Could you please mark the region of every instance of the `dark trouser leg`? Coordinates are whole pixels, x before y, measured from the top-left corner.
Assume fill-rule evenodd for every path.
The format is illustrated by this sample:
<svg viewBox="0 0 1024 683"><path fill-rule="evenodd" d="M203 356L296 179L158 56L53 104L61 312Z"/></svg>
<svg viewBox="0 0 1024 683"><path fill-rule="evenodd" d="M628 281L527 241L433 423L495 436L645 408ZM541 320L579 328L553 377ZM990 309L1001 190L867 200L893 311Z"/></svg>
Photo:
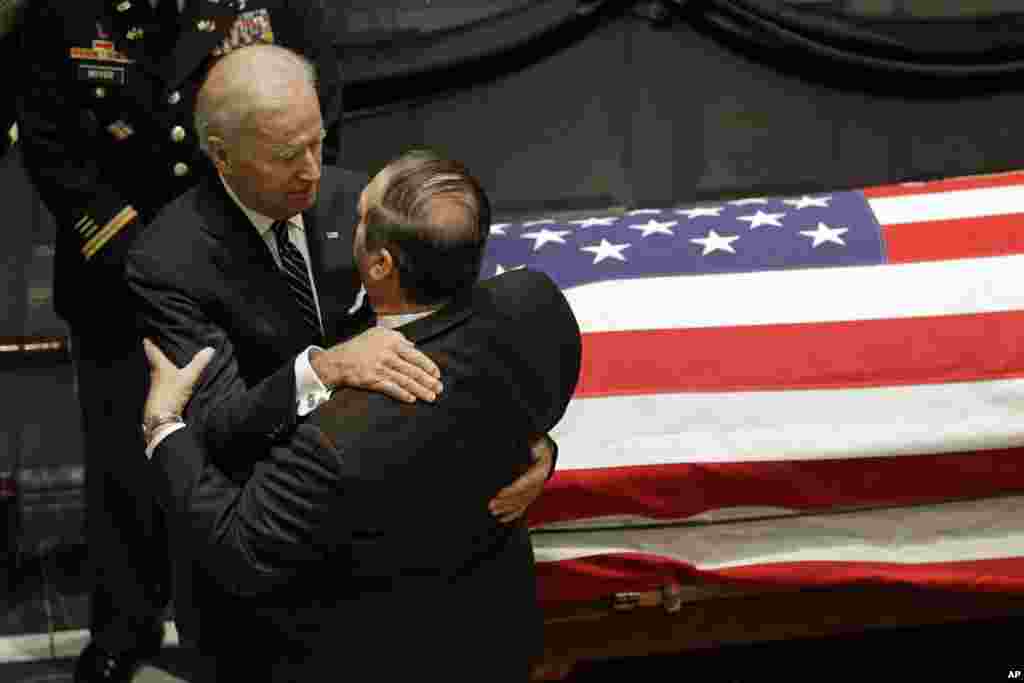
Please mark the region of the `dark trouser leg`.
<svg viewBox="0 0 1024 683"><path fill-rule="evenodd" d="M85 437L86 489L86 533L93 584L90 611L90 630L94 643L115 654L152 646L154 628L162 621L169 594L169 560L163 519L155 503L140 430L141 410L148 387L148 368L139 340L125 333L100 332L74 335L73 346Z"/></svg>

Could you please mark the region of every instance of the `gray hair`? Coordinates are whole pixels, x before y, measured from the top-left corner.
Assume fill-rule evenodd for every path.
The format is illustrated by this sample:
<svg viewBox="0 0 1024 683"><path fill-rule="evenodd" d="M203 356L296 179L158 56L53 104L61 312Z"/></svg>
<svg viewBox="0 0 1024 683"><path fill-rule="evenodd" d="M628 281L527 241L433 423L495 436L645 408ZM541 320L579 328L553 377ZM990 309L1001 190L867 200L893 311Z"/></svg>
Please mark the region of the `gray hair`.
<svg viewBox="0 0 1024 683"><path fill-rule="evenodd" d="M289 91L297 79L304 79L315 91L317 86L317 74L315 66L301 54L276 45L257 44L232 51L218 61L211 69L197 96L194 118L194 124L200 149L210 157L209 136L219 136L234 146L253 115L282 111L290 105Z"/></svg>

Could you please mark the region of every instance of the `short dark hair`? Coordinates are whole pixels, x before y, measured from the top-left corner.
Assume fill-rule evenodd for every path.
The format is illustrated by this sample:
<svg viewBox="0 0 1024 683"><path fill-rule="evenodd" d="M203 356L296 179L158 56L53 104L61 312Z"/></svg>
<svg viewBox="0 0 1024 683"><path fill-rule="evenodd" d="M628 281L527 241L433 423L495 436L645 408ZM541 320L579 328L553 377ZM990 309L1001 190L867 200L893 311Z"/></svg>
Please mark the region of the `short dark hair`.
<svg viewBox="0 0 1024 683"><path fill-rule="evenodd" d="M413 150L387 164L383 172L385 185L366 209L365 245L367 250L388 249L396 263L403 292L412 304L429 305L441 302L472 286L479 278L482 256L490 230L491 214L489 201L481 185L461 163L444 158L430 150Z"/></svg>

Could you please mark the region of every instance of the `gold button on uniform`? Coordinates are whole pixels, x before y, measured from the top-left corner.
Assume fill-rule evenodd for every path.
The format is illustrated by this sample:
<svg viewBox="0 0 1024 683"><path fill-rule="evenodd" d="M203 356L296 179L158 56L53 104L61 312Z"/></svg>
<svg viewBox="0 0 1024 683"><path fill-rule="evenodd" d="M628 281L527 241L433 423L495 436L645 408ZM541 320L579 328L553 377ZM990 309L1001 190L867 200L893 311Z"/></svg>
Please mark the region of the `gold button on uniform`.
<svg viewBox="0 0 1024 683"><path fill-rule="evenodd" d="M199 31L206 32L211 32L215 30L216 26L214 21L205 19L202 19L197 22L196 26Z"/></svg>
<svg viewBox="0 0 1024 683"><path fill-rule="evenodd" d="M94 89L94 94L96 98L101 99L106 96L106 90L103 86L99 86Z"/></svg>
<svg viewBox="0 0 1024 683"><path fill-rule="evenodd" d="M119 3L116 7L118 12L124 12L132 7L132 3L127 0Z"/></svg>
<svg viewBox="0 0 1024 683"><path fill-rule="evenodd" d="M181 99L180 91L175 91L170 93L167 98L167 102L172 105L175 105L179 103Z"/></svg>
<svg viewBox="0 0 1024 683"><path fill-rule="evenodd" d="M176 126L171 129L171 133L170 137L173 142L178 143L182 142L186 137L186 133L185 129L181 126Z"/></svg>
<svg viewBox="0 0 1024 683"><path fill-rule="evenodd" d="M134 41L142 39L144 36L144 29L137 27L133 27L127 32L126 37L130 40Z"/></svg>
<svg viewBox="0 0 1024 683"><path fill-rule="evenodd" d="M182 162L177 162L179 163L174 164L173 169L174 175L178 177L182 177L186 175L191 171L188 165Z"/></svg>

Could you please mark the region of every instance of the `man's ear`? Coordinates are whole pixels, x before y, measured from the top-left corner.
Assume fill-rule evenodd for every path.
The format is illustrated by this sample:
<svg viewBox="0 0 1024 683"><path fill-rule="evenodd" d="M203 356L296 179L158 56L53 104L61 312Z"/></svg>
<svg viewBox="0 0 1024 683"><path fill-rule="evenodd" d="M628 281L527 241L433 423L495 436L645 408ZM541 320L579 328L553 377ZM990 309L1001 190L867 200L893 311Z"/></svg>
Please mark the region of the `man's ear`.
<svg viewBox="0 0 1024 683"><path fill-rule="evenodd" d="M387 248L381 248L373 257L369 271L372 278L377 281L381 281L386 279L394 273L395 269L395 263L392 256Z"/></svg>
<svg viewBox="0 0 1024 683"><path fill-rule="evenodd" d="M216 168L222 174L229 173L231 167L227 150L224 140L217 136L208 136L208 147L212 159Z"/></svg>

